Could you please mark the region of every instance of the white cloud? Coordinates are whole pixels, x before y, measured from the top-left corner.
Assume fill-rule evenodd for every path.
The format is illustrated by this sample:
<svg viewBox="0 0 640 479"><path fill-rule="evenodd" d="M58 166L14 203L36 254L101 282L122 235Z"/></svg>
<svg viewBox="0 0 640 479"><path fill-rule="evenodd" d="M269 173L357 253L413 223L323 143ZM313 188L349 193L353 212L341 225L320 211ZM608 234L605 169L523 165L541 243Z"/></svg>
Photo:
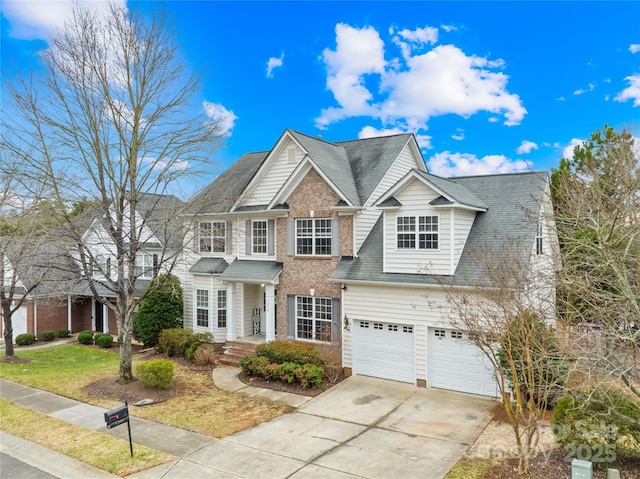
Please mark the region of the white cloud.
<svg viewBox="0 0 640 479"><path fill-rule="evenodd" d="M378 129L372 126L364 126L358 134L358 139L371 138L383 136L390 136L398 134L402 134L407 132L406 128L399 127ZM432 137L425 134L414 134L415 137L418 144L421 149L432 149L431 141Z"/></svg>
<svg viewBox="0 0 640 479"><path fill-rule="evenodd" d="M618 94L614 99L615 101L620 102L624 102L628 100L633 100L633 106L636 107L640 106L640 74L635 74L624 78L626 81L630 83L630 85Z"/></svg>
<svg viewBox="0 0 640 479"><path fill-rule="evenodd" d="M523 140L519 147L516 149L516 153L521 154L527 154L531 152L532 150L536 150L539 148L537 144L528 140Z"/></svg>
<svg viewBox="0 0 640 479"><path fill-rule="evenodd" d="M458 29L457 27L450 25L441 25L440 28L445 31L448 32L454 31Z"/></svg>
<svg viewBox="0 0 640 479"><path fill-rule="evenodd" d="M464 132L464 130L460 128L457 128L456 131L457 133L451 135L451 138L458 141L462 141L465 137Z"/></svg>
<svg viewBox="0 0 640 479"><path fill-rule="evenodd" d="M562 157L569 160L573 159L574 149L576 146L581 145L583 144L585 140L577 139L573 138L570 142L563 150Z"/></svg>
<svg viewBox="0 0 640 479"><path fill-rule="evenodd" d="M231 131L235 125L235 120L239 119L231 110L227 110L223 105L204 101L203 106L206 115L212 120L213 126L221 136L231 136Z"/></svg>
<svg viewBox="0 0 640 479"><path fill-rule="evenodd" d="M402 53L402 57L406 60L410 58L413 52L422 50L423 46L429 44L435 44L438 39L438 29L433 27L425 26L424 28L420 28L413 30L404 29L397 32L397 35L392 38L393 43L399 47Z"/></svg>
<svg viewBox="0 0 640 479"><path fill-rule="evenodd" d="M558 97L556 100L559 101L566 101L566 98L563 96Z"/></svg>
<svg viewBox="0 0 640 479"><path fill-rule="evenodd" d="M276 68L282 67L283 64L284 54L283 52L280 57L270 57L267 63L266 76L270 78L274 77L273 76L273 70Z"/></svg>
<svg viewBox="0 0 640 479"><path fill-rule="evenodd" d="M65 0L53 1L38 1L29 0L25 1L2 1L2 13L9 22L9 35L14 38L29 40L36 39L46 39L58 28L62 28L66 19L71 17L74 2ZM77 2L83 7L100 14L108 11L110 3L100 0L81 0ZM126 0L115 0L115 4L126 8Z"/></svg>
<svg viewBox="0 0 640 479"><path fill-rule="evenodd" d="M501 71L496 71L504 66L503 59L494 60L467 54L454 45L441 45L419 54L414 53L411 46L399 40L400 32L392 41L401 49L402 57L385 61L385 45L377 30L370 27L359 29L339 23L336 27L336 50L325 49L322 56L327 68L327 87L333 94L338 105L323 109L315 124L321 129L332 123L349 117L368 116L379 119L386 125L397 126L404 125L408 131L418 131L426 128L428 120L434 116L454 113L466 118L481 111L487 111L504 117L505 125L518 125L527 112L518 95L507 92L508 76ZM427 43L435 39L434 33L426 27L412 32L403 30L403 38L415 38Z"/></svg>
<svg viewBox="0 0 640 479"><path fill-rule="evenodd" d="M576 95L581 95L585 93L593 91L596 85L592 82L591 84L590 82L587 89L581 89L575 90L573 94Z"/></svg>
<svg viewBox="0 0 640 479"><path fill-rule="evenodd" d="M629 48L629 51L633 54L640 52L640 44L631 44Z"/></svg>
<svg viewBox="0 0 640 479"><path fill-rule="evenodd" d="M523 160L512 160L503 155L489 155L479 158L476 155L467 153L453 153L446 151L433 155L427 162L428 168L431 173L444 177L463 176L512 173L516 172L527 171L531 169L531 164Z"/></svg>

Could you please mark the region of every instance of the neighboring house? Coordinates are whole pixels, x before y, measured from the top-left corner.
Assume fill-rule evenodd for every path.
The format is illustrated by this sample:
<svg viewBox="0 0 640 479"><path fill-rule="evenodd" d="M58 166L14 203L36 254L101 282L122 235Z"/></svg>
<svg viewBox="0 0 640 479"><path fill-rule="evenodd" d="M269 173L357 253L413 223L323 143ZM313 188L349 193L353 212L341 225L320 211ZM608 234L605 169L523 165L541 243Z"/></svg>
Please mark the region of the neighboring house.
<svg viewBox="0 0 640 479"><path fill-rule="evenodd" d="M332 143L287 129L270 151L245 154L191 202L191 234L187 240L185 288L185 328L210 332L218 342L259 334L266 340L281 338L331 345L341 349L345 372L496 396L495 381L477 351L464 340L464 331L453 331L448 325L448 313L441 278L463 287L482 286L480 271L470 252L477 246L511 238L533 262L547 251L550 227L545 221L532 221L530 214L543 219L550 210L547 173L534 173L446 179L429 174L413 134L408 134Z"/></svg>
<svg viewBox="0 0 640 479"><path fill-rule="evenodd" d="M118 334L115 313L104 303L116 301L113 282L118 278L115 242L102 216L91 209L77 219L75 225L82 233L82 240L88 251L87 261L92 267L83 270L77 249L73 246L71 238L62 236L54 241L48 237L26 238L17 237L7 238L3 249L5 261L3 285L7 293L13 284L13 301L22 301L22 305L12 316L13 336L27 332L38 335L47 330L69 329L73 333L87 330ZM180 213L185 203L171 195L141 194L136 212L136 223L142 245L135 259L135 286L140 295L158 273L170 270L184 283L184 274L182 253L183 235ZM90 284L94 287L102 300L95 300Z"/></svg>
<svg viewBox="0 0 640 479"><path fill-rule="evenodd" d="M43 331L52 330L56 332L61 329L80 330L81 326L79 306L70 300L69 293L75 286L79 277L79 269L65 247L43 236L37 237L16 236L0 238L0 258L3 262L1 269L4 298L10 302L12 308L19 307L12 315L13 338L20 334L31 333L38 335ZM4 321L2 320L2 335L4 335ZM4 315L0 309L0 318Z"/></svg>

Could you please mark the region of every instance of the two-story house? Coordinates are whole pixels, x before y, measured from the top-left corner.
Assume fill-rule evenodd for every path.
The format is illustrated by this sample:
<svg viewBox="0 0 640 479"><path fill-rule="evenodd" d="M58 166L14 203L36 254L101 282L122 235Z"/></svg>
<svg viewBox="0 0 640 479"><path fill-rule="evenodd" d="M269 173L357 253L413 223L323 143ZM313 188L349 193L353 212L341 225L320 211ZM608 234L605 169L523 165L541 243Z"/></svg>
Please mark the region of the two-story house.
<svg viewBox="0 0 640 479"><path fill-rule="evenodd" d="M531 221L525 209L541 217L549 206L547 173L530 173L463 178L448 180L429 174L413 134L408 134L332 143L287 129L270 151L245 154L198 195L191 204L191 230L185 280L185 328L211 332L217 342L261 334L266 341L278 338L329 344L341 349L346 372L495 396L495 381L477 351L463 338L464 333L449 328L445 300L440 278L446 277L463 287L480 286L479 269L469 252L475 247L502 235L517 237L527 255L545 247L537 221Z"/></svg>

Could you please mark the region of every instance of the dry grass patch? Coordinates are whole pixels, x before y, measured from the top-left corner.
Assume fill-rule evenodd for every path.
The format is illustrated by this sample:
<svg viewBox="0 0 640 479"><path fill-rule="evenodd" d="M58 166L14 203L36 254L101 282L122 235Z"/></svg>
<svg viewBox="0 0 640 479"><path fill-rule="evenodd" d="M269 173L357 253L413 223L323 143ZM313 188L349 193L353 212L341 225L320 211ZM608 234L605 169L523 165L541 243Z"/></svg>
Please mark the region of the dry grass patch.
<svg viewBox="0 0 640 479"><path fill-rule="evenodd" d="M224 391L214 388L210 372L195 372L177 364L175 380L180 384L179 393L173 398L164 402L141 408L130 408L130 412L135 416L168 424L218 438L243 430L292 411L292 407L262 399Z"/></svg>
<svg viewBox="0 0 640 479"><path fill-rule="evenodd" d="M130 457L129 441L83 428L36 412L4 400L0 400L0 429L8 433L31 441L67 456L108 472L122 477L166 463L177 459L169 454L140 445L134 443L134 458Z"/></svg>

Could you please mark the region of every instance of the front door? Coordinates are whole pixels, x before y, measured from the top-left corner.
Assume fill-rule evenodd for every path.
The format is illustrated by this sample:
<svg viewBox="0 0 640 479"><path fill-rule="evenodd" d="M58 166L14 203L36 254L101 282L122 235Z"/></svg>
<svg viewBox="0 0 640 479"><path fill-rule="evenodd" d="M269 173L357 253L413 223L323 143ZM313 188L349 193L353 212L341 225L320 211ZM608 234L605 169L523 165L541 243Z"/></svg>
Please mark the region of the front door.
<svg viewBox="0 0 640 479"><path fill-rule="evenodd" d="M94 310L95 326L95 330L100 332L104 331L104 325L103 304L98 301L94 301Z"/></svg>

